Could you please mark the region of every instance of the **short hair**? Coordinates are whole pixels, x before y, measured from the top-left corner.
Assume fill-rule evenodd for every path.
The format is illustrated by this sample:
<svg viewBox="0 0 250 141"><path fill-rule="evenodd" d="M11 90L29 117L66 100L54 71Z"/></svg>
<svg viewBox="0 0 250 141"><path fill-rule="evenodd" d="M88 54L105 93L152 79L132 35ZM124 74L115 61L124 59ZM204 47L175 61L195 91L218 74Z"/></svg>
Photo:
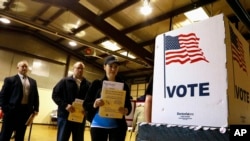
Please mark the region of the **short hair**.
<svg viewBox="0 0 250 141"><path fill-rule="evenodd" d="M28 66L28 61L24 60L21 61L20 60L17 64L17 68L18 67L22 64L27 64Z"/></svg>
<svg viewBox="0 0 250 141"><path fill-rule="evenodd" d="M75 64L74 62L73 69L74 67L75 69L76 65L80 64L84 67L82 68L85 68L85 66L83 62L79 61L78 60Z"/></svg>

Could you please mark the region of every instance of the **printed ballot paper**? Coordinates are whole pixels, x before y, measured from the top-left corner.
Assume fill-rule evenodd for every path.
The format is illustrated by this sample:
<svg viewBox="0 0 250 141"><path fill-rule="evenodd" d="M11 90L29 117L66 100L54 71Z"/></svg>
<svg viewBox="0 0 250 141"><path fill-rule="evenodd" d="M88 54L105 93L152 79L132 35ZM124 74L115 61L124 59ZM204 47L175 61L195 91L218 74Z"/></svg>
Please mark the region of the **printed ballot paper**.
<svg viewBox="0 0 250 141"><path fill-rule="evenodd" d="M103 117L114 118L122 118L123 115L119 112L119 108L122 107L124 107L125 99L126 92L123 89L124 84L119 82L105 81L103 81L102 91L101 93L101 97L104 101L104 105L99 108L99 115Z"/></svg>
<svg viewBox="0 0 250 141"><path fill-rule="evenodd" d="M84 116L83 112L84 110L82 104L83 106L83 100L79 99L75 99L75 100L72 104L72 105L75 109L75 110L74 112L70 112L69 117L68 115L68 120L71 121L82 123L83 121Z"/></svg>

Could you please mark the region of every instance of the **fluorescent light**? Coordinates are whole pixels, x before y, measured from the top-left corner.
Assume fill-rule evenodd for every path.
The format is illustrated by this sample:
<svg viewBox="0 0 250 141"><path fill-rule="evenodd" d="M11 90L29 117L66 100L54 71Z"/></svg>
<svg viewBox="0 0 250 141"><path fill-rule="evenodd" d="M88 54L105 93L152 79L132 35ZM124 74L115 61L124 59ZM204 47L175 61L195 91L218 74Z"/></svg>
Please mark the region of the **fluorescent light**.
<svg viewBox="0 0 250 141"><path fill-rule="evenodd" d="M10 22L10 20L6 18L0 18L0 22L4 23L5 24L9 24Z"/></svg>
<svg viewBox="0 0 250 141"><path fill-rule="evenodd" d="M135 59L136 57L130 53L129 53L127 51L120 53L120 54L128 57L132 59Z"/></svg>
<svg viewBox="0 0 250 141"><path fill-rule="evenodd" d="M78 44L74 41L70 41L69 44L70 46L74 47Z"/></svg>
<svg viewBox="0 0 250 141"><path fill-rule="evenodd" d="M118 44L110 41L105 41L100 44L103 46L103 47L112 51L116 51L120 49L122 49L117 45Z"/></svg>
<svg viewBox="0 0 250 141"><path fill-rule="evenodd" d="M202 7L198 7L200 8L197 8L193 10L186 12L184 14L187 18L193 22L195 22L203 20L210 18L209 17Z"/></svg>

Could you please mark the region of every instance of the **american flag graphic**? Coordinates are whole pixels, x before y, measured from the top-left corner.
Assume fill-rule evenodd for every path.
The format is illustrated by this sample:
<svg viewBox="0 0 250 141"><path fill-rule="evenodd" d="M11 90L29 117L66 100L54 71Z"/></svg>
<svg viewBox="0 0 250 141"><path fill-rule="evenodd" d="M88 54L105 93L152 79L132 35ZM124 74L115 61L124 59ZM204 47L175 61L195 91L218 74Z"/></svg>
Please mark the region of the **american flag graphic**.
<svg viewBox="0 0 250 141"><path fill-rule="evenodd" d="M245 59L244 58L244 51L242 46L243 46L239 39L238 38L235 34L231 27L230 27L231 43L232 48L232 52L233 60L237 61L240 67L243 71L247 72Z"/></svg>
<svg viewBox="0 0 250 141"><path fill-rule="evenodd" d="M199 38L196 37L195 33L191 33L187 34L181 34L177 36L168 36L164 35L164 45L165 53L166 65L168 65L172 63L178 63L182 64L189 63L194 63L200 61L204 61L209 62L205 57L203 52L202 51L199 47Z"/></svg>

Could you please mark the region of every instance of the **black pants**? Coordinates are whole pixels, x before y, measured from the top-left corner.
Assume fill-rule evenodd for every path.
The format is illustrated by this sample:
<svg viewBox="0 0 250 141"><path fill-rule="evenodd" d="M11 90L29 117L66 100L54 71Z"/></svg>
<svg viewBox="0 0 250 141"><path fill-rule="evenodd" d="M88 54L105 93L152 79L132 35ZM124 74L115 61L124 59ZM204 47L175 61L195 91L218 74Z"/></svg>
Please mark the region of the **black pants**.
<svg viewBox="0 0 250 141"><path fill-rule="evenodd" d="M3 120L1 132L0 139L0 141L10 141L12 134L15 130L15 141L23 141L24 139L26 128L27 127L25 124L30 114L26 105L21 105L14 109L13 109L4 115Z"/></svg>
<svg viewBox="0 0 250 141"><path fill-rule="evenodd" d="M91 135L91 137L92 141L107 141L109 138L109 141L125 141L126 133L127 129L117 128L107 129L103 128L91 127L90 131Z"/></svg>

